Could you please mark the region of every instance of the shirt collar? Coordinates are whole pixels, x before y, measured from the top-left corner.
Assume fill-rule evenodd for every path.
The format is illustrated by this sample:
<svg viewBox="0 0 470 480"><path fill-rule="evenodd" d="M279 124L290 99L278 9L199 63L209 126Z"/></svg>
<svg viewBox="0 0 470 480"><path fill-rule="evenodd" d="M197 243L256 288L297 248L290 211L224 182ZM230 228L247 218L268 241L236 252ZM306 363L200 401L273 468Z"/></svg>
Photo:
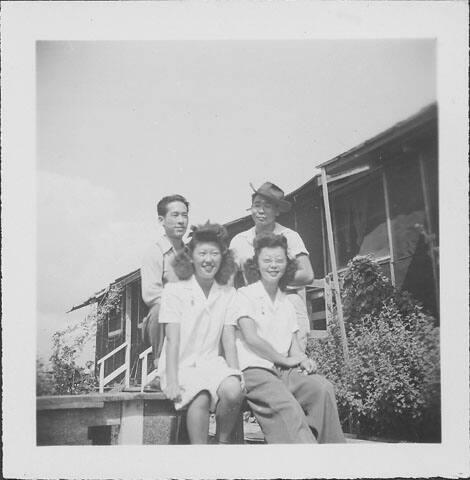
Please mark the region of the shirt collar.
<svg viewBox="0 0 470 480"><path fill-rule="evenodd" d="M241 233L242 236L246 238L249 243L252 244L255 236L256 234L255 227L253 227Z"/></svg>
<svg viewBox="0 0 470 480"><path fill-rule="evenodd" d="M275 227L273 233L276 234L282 234L286 231L286 227L276 222L275 225Z"/></svg>
<svg viewBox="0 0 470 480"><path fill-rule="evenodd" d="M201 288L194 275L192 275L188 281L188 287L192 289L199 296L206 301L211 302L216 299L219 295L221 290L222 290L222 286L215 281L213 283L208 297L206 298L204 293Z"/></svg>
<svg viewBox="0 0 470 480"><path fill-rule="evenodd" d="M166 254L173 250L176 254L176 252L172 244L166 234L162 234L157 240L156 242L160 247L161 248L163 253ZM185 246L185 244L183 241L183 246Z"/></svg>
<svg viewBox="0 0 470 480"><path fill-rule="evenodd" d="M256 235L256 228L255 226L242 233L246 236L245 237L249 242L249 243L253 244L253 241ZM282 234L286 231L286 227L276 222L274 228L273 233L278 235Z"/></svg>
<svg viewBox="0 0 470 480"><path fill-rule="evenodd" d="M284 297L285 293L283 292L278 288L274 302L273 303L271 299L263 285L261 281L259 280L253 284L253 288L255 289L255 293L257 297L258 298L266 300L270 303L268 304L271 305L275 308L279 305L279 303L282 299Z"/></svg>

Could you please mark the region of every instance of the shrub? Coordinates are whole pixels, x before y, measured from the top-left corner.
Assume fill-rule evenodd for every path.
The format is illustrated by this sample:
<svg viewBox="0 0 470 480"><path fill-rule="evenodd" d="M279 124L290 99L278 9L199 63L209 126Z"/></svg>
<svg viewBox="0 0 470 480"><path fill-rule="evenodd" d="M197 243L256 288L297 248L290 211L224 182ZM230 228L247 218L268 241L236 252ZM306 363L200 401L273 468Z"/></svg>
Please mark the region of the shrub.
<svg viewBox="0 0 470 480"><path fill-rule="evenodd" d="M55 392L54 380L53 376L52 371L47 369L43 361L37 358L36 363L36 395L40 396L43 395L53 395Z"/></svg>
<svg viewBox="0 0 470 480"><path fill-rule="evenodd" d="M416 312L422 307L419 303L409 292L395 289L388 278L382 272L380 265L370 256L357 256L349 262L342 279L342 299L347 331L351 327L357 322L361 322L365 316L373 316L379 314L384 304L388 299L393 298L401 314L405 316Z"/></svg>
<svg viewBox="0 0 470 480"><path fill-rule="evenodd" d="M56 332L53 337L54 341L54 352L50 359L52 366L52 372L54 387L53 394L59 395L87 393L96 390L97 384L96 378L89 367L85 368L76 364L77 345L71 346L64 344L61 332Z"/></svg>
<svg viewBox="0 0 470 480"><path fill-rule="evenodd" d="M93 367L93 361L88 361L86 368L76 363L77 355L82 351L84 344L91 339L95 339L97 327L101 325L112 311L119 314L122 307L123 288L121 284L111 285L100 303L95 314L88 315L80 322L65 329L55 332L52 338L53 342L53 351L50 358L51 366L50 370L46 371L41 361L37 360L37 395L54 395L87 393L97 390L98 384Z"/></svg>
<svg viewBox="0 0 470 480"><path fill-rule="evenodd" d="M351 420L361 434L375 435L412 441L440 441L439 329L434 326L434 319L424 314L419 304L406 292L401 292L393 288L370 258L361 257L350 262L345 277L345 287L343 291L350 361L349 367L344 364L336 314L332 316L333 320L329 325L329 336L325 339L310 339L308 347L308 354L316 360L322 373L336 385L338 406L341 418Z"/></svg>

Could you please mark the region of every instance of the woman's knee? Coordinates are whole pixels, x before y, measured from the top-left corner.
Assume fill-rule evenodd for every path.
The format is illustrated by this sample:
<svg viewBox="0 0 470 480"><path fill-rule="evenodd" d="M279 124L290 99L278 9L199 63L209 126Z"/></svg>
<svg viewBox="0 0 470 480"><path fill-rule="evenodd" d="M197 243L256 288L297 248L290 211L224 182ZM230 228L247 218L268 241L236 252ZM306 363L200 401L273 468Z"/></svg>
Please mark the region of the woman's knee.
<svg viewBox="0 0 470 480"><path fill-rule="evenodd" d="M241 389L241 384L239 378L234 376L232 376L225 379L221 384L218 389L218 395L220 400L234 404L239 404L243 401L244 395Z"/></svg>
<svg viewBox="0 0 470 480"><path fill-rule="evenodd" d="M195 396L191 402L190 406L198 408L209 408L211 400L211 396L208 390L202 390Z"/></svg>

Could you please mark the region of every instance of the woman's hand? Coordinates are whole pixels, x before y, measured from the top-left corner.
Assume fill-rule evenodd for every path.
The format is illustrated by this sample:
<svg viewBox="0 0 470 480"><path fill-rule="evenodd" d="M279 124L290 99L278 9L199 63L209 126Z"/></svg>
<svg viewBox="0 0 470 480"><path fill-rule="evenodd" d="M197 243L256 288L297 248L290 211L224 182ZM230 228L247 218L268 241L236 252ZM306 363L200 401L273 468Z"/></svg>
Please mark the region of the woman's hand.
<svg viewBox="0 0 470 480"><path fill-rule="evenodd" d="M306 356L303 354L297 354L299 355L295 355L287 357L286 356L283 367L284 366L288 368L294 368L301 364L302 362L306 360Z"/></svg>
<svg viewBox="0 0 470 480"><path fill-rule="evenodd" d="M243 373L240 378L240 384L241 390L243 394L247 394L247 391L245 381L243 375Z"/></svg>
<svg viewBox="0 0 470 480"><path fill-rule="evenodd" d="M316 373L317 369L318 369L317 364L313 359L307 358L301 362L299 366L302 371L306 372L308 375Z"/></svg>
<svg viewBox="0 0 470 480"><path fill-rule="evenodd" d="M164 390L163 388L163 392L168 399L172 401L177 402L181 401L181 395L184 389L177 384L178 383L172 383L174 384L169 384Z"/></svg>

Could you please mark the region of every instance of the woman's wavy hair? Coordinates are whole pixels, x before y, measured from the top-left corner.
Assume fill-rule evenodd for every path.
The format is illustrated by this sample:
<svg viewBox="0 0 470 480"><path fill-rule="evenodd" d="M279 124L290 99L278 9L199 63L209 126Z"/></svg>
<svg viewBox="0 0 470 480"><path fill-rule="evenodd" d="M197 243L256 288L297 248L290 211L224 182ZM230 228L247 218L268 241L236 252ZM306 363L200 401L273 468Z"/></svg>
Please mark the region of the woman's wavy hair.
<svg viewBox="0 0 470 480"><path fill-rule="evenodd" d="M182 252L178 253L173 261L173 266L175 273L180 280L188 280L194 273L194 269L191 257L195 248L198 243L212 242L218 245L222 254L222 261L219 269L215 276L215 280L221 285L227 284L230 278L236 269L236 265L232 253L228 248L229 238L227 231L224 226L215 223L205 222L205 224L191 227L190 240L186 247Z"/></svg>
<svg viewBox="0 0 470 480"><path fill-rule="evenodd" d="M258 235L254 240L254 249L255 253L253 258L247 260L245 264L245 275L249 285L261 279L258 264L259 254L263 248L271 248L282 247L285 253L287 260L287 265L286 270L279 282L279 287L282 291L286 291L286 286L292 282L298 267L296 259L290 259L287 253L288 249L287 244L287 240L284 236L271 233Z"/></svg>

